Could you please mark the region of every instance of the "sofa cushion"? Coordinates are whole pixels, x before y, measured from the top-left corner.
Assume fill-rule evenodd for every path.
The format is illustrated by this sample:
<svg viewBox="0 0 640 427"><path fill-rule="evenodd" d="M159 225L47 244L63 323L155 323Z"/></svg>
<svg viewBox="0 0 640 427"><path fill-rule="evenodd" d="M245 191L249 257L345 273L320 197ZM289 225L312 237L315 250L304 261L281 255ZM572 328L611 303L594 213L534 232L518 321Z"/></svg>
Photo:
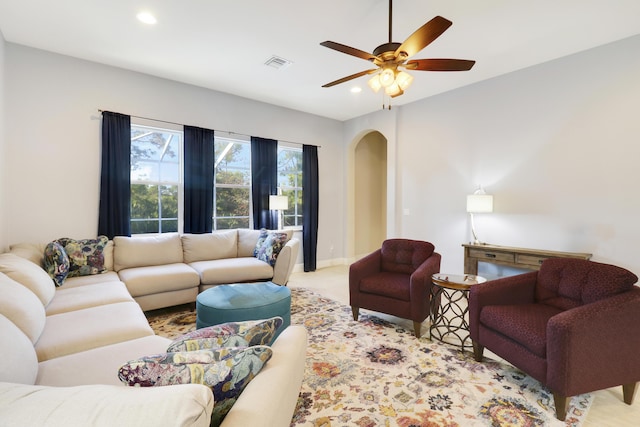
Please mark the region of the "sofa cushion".
<svg viewBox="0 0 640 427"><path fill-rule="evenodd" d="M87 239L77 240L69 238L61 238L56 240L64 247L64 250L69 258L70 266L68 277L84 276L104 273L106 271L104 255L104 251L109 239L105 236L99 236L94 239Z"/></svg>
<svg viewBox="0 0 640 427"><path fill-rule="evenodd" d="M46 322L44 330L35 346L39 361L42 361L132 339L154 334L138 304L134 302L122 302L110 304L48 316Z"/></svg>
<svg viewBox="0 0 640 427"><path fill-rule="evenodd" d="M257 241L260 235L260 230L246 229L237 229L238 237L238 257L252 257L256 246Z"/></svg>
<svg viewBox="0 0 640 427"><path fill-rule="evenodd" d="M185 289L197 288L200 282L199 274L188 265L181 263L174 263L174 264L129 268L120 270L118 274L127 287L132 296L135 297Z"/></svg>
<svg viewBox="0 0 640 427"><path fill-rule="evenodd" d="M70 271L70 261L64 247L58 242L54 241L46 245L44 252L43 263L43 267L45 270L53 280L56 286L62 286Z"/></svg>
<svg viewBox="0 0 640 427"><path fill-rule="evenodd" d="M181 236L185 263L206 260L211 260L237 257L238 250L237 245L237 231L235 230L216 230L211 233L199 234L185 234Z"/></svg>
<svg viewBox="0 0 640 427"><path fill-rule="evenodd" d="M203 350L191 352L168 353L146 357L129 362L122 366L118 373L119 377L125 384L144 387L194 383L207 385L212 389L215 403L211 423L212 427L220 424L240 394L251 380L256 376L272 355L272 350L267 346L255 346L246 348L226 348L214 350Z"/></svg>
<svg viewBox="0 0 640 427"><path fill-rule="evenodd" d="M93 384L123 385L117 374L119 368L124 362L152 354L164 353L171 340L157 335L149 335L143 337L107 345L84 351L43 361L38 364L38 372L35 384L53 386L73 386Z"/></svg>
<svg viewBox="0 0 640 427"><path fill-rule="evenodd" d="M0 272L0 313L6 317L13 323L31 340L32 344L36 342L40 336L45 326L45 310L41 302L36 295L24 286L5 275Z"/></svg>
<svg viewBox="0 0 640 427"><path fill-rule="evenodd" d="M2 425L7 426L30 426L69 427L76 426L109 427L159 426L170 425L174 427L204 427L209 425L213 404L213 397L210 389L201 385L179 385L172 387L147 388L143 389L111 385L91 385L72 387L53 387L0 383L0 406L2 410Z"/></svg>
<svg viewBox="0 0 640 427"><path fill-rule="evenodd" d="M110 282L92 284L92 285L72 287L68 288L64 287L57 290L55 296L45 310L47 316L67 312L120 302L133 302L134 300L128 291L125 284L121 282L108 281Z"/></svg>
<svg viewBox="0 0 640 427"><path fill-rule="evenodd" d="M54 283L44 269L30 261L17 255L10 253L0 254L0 271L29 289L40 299L41 303L45 306L50 302L54 295L56 287Z"/></svg>
<svg viewBox="0 0 640 427"><path fill-rule="evenodd" d="M34 384L38 370L38 364L36 354L31 341L13 322L3 315L0 314L0 350L0 382L12 382L26 384Z"/></svg>
<svg viewBox="0 0 640 427"><path fill-rule="evenodd" d="M200 261L188 264L199 274L201 285L209 286L211 285L268 280L273 277L273 268L268 264L253 257L241 257L207 261Z"/></svg>
<svg viewBox="0 0 640 427"><path fill-rule="evenodd" d="M10 245L10 252L16 255L26 259L32 262L37 265L42 266L43 264L43 256L46 245L46 243L28 243L24 242Z"/></svg>
<svg viewBox="0 0 640 427"><path fill-rule="evenodd" d="M265 229L262 229L254 250L254 256L258 259L269 264L269 265L274 266L278 255L288 240L288 237L286 233L273 232L269 232Z"/></svg>
<svg viewBox="0 0 640 427"><path fill-rule="evenodd" d="M65 279L64 285L63 289L68 289L76 287L92 286L92 285L104 283L119 282L121 281L119 275L114 271L108 271L104 273L99 275L79 276ZM62 290L61 288L57 288L56 291Z"/></svg>
<svg viewBox="0 0 640 427"><path fill-rule="evenodd" d="M284 322L281 317L274 317L269 319L245 321L241 322L229 322L198 329L182 336L174 340L165 351L170 352L176 352L209 349L213 349L223 347L248 347L258 345L269 345Z"/></svg>
<svg viewBox="0 0 640 427"><path fill-rule="evenodd" d="M183 262L183 250L180 235L176 233L165 233L165 234L150 236L136 236L132 237L120 236L114 237L114 270L118 272L123 269L128 268L171 264Z"/></svg>

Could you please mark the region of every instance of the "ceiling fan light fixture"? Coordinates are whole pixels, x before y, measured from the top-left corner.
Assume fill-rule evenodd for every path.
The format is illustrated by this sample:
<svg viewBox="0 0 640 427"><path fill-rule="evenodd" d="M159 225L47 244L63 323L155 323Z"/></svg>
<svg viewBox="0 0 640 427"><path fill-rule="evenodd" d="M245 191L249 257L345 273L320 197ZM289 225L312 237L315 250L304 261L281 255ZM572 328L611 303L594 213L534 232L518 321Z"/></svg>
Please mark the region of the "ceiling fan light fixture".
<svg viewBox="0 0 640 427"><path fill-rule="evenodd" d="M389 87L395 83L395 74L396 74L394 70L390 68L386 68L382 70L382 71L379 75L379 79L382 86L386 88Z"/></svg>
<svg viewBox="0 0 640 427"><path fill-rule="evenodd" d="M368 82L368 86L376 93L382 88L382 83L381 85L379 74L375 74Z"/></svg>
<svg viewBox="0 0 640 427"><path fill-rule="evenodd" d="M397 74L396 78L396 82L398 85L403 91L407 89L411 84L413 80L413 76L407 72L401 71Z"/></svg>
<svg viewBox="0 0 640 427"><path fill-rule="evenodd" d="M385 93L392 98L395 97L402 95L404 92L397 82L394 82L393 84L385 88Z"/></svg>

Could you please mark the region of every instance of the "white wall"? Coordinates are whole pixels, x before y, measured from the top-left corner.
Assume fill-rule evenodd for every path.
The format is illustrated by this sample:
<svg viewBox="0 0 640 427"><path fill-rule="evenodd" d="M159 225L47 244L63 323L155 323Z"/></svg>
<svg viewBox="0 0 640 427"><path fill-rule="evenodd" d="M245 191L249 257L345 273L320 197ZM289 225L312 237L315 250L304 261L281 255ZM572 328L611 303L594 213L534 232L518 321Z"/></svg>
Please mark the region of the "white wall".
<svg viewBox="0 0 640 427"><path fill-rule="evenodd" d="M5 200L6 177L7 165L6 157L5 118L5 47L6 43L1 30L0 33L0 202ZM0 208L0 253L7 248L7 228L4 209Z"/></svg>
<svg viewBox="0 0 640 427"><path fill-rule="evenodd" d="M481 240L500 245L593 253L593 260L621 265L640 275L640 259L636 251L640 235L640 194L637 171L640 154L638 103L640 96L640 35L496 78L401 107L395 117L380 120L382 135L396 138L397 160L392 168L397 177L395 214L398 219L397 235L432 241L443 256L442 271L461 272L463 267L463 251L460 245L470 240L469 221L465 209L465 197L480 184L494 197L494 214L476 215L476 228ZM366 129L376 128L368 115L346 123L347 138ZM410 216L402 216L403 209L410 209Z"/></svg>
<svg viewBox="0 0 640 427"><path fill-rule="evenodd" d="M96 235L99 198L100 150L100 109L220 130L308 144L319 145L320 204L318 260L329 259L329 247L336 246L333 256L342 257L341 244L344 231L341 213L343 196L342 133L343 124L340 122L171 81L13 44L6 43L6 126L9 187L0 204L9 229L5 244L27 241L44 242L64 236L80 238Z"/></svg>

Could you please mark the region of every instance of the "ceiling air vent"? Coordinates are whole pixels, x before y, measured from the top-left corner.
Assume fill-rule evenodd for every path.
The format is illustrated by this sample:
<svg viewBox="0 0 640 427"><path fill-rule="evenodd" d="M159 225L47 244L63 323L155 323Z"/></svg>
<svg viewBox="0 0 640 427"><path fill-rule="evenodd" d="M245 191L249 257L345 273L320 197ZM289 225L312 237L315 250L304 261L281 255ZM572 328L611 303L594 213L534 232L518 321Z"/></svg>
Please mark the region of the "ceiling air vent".
<svg viewBox="0 0 640 427"><path fill-rule="evenodd" d="M273 55L275 56L273 56L266 60L264 64L270 67L281 70L286 68L292 64L292 62L283 58Z"/></svg>

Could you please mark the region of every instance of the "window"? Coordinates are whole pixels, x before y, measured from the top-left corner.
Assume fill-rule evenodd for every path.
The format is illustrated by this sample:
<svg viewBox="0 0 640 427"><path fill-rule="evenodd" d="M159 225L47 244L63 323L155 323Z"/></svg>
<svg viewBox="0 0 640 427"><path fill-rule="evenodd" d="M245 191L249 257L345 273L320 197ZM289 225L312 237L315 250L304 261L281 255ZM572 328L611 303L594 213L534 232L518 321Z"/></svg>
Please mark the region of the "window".
<svg viewBox="0 0 640 427"><path fill-rule="evenodd" d="M138 124L131 124L131 234L182 232L183 188L183 131ZM216 134L215 141L213 229L251 228L253 224L251 206L251 150L249 138L222 136ZM288 199L288 209L283 212L283 227L298 228L302 226L302 150L298 147L293 147L279 142L278 153L278 187Z"/></svg>
<svg viewBox="0 0 640 427"><path fill-rule="evenodd" d="M302 149L297 147L291 147L279 142L278 155L278 187L282 190L282 195L286 195L288 199L288 209L283 212L283 227L293 227L298 228L302 227L302 160Z"/></svg>
<svg viewBox="0 0 640 427"><path fill-rule="evenodd" d="M131 234L175 232L179 230L179 220L182 211L181 192L182 132L131 124Z"/></svg>
<svg viewBox="0 0 640 427"><path fill-rule="evenodd" d="M250 142L242 140L216 136L215 143L215 170L213 228L218 229L251 228L251 155Z"/></svg>

